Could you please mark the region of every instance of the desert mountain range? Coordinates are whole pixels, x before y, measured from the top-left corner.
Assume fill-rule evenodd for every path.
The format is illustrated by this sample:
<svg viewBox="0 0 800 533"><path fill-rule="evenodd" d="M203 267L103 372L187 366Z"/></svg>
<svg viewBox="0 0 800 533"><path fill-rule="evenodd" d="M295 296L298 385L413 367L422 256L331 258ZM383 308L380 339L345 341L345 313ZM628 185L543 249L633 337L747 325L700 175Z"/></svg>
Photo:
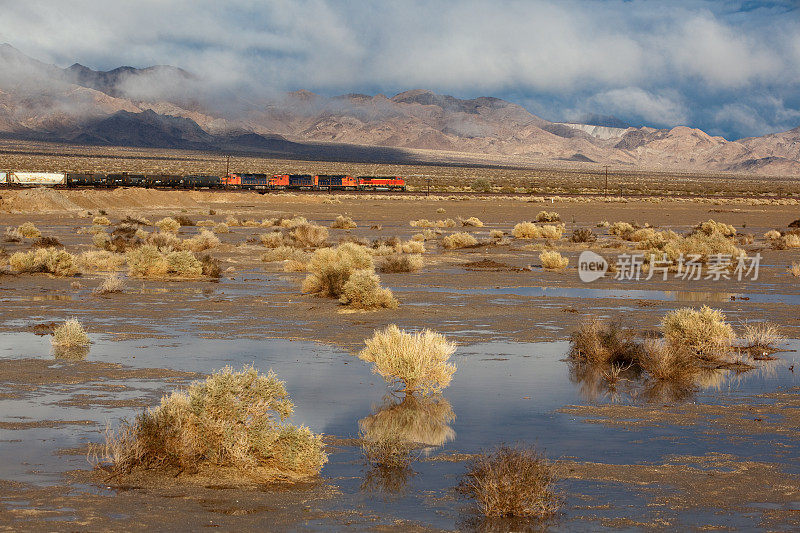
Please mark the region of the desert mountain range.
<svg viewBox="0 0 800 533"><path fill-rule="evenodd" d="M268 156L369 161L422 161L436 151L475 162L483 159L517 165L612 165L618 168L752 173L767 176L800 175L800 127L781 133L730 141L684 125L669 129L625 127L612 121L580 124L549 122L512 103L489 96L466 100L422 90L405 91L395 96L352 94L330 98L303 91L267 98L246 97L229 93L211 93L195 75L172 66L156 66L143 69L123 67L102 73L77 64L64 69L32 59L6 43L0 46L0 137L84 144L257 152Z"/></svg>

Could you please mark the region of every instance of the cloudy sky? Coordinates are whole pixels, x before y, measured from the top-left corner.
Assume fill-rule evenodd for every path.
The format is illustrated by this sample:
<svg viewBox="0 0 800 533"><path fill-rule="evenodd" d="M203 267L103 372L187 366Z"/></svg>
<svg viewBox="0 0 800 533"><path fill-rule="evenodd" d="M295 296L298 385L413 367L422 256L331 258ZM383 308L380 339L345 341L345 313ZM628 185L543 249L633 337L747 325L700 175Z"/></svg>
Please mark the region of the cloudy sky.
<svg viewBox="0 0 800 533"><path fill-rule="evenodd" d="M204 79L210 88L232 89L256 96L303 88L326 95L354 92L394 94L411 88L424 88L461 97L498 96L520 104L549 120L574 119L586 113L614 115L634 125L670 126L691 125L732 138L786 130L800 125L800 3L796 0L539 0L407 1L383 2L320 0L69 0L0 0L0 42L8 42L28 55L64 67L76 61L96 69L167 64L183 67Z"/></svg>

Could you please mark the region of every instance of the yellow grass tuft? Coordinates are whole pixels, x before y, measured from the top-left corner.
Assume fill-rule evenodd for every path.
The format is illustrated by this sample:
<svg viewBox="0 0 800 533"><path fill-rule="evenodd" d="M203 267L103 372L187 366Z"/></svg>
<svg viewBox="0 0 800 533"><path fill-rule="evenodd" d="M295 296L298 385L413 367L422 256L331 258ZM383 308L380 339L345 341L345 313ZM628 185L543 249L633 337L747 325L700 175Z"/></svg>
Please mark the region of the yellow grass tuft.
<svg viewBox="0 0 800 533"><path fill-rule="evenodd" d="M159 228L160 231L170 233L177 233L182 225L178 221L170 217L166 217L159 220L154 225Z"/></svg>
<svg viewBox="0 0 800 533"><path fill-rule="evenodd" d="M380 286L380 279L373 270L365 269L354 271L343 286L340 298L341 303L355 309L371 310L383 308L397 308L399 304L393 296L391 290Z"/></svg>
<svg viewBox="0 0 800 533"><path fill-rule="evenodd" d="M336 229L352 229L357 227L357 225L352 218L347 216L338 215L330 227Z"/></svg>
<svg viewBox="0 0 800 533"><path fill-rule="evenodd" d="M685 308L674 310L666 314L661 324L666 339L674 346L687 348L705 359L721 359L726 355L735 337L733 329L725 320L725 315L719 310L713 309L704 305L700 310Z"/></svg>
<svg viewBox="0 0 800 533"><path fill-rule="evenodd" d="M476 238L470 234L465 232L458 232L445 236L442 240L442 246L446 249L454 249L471 247L475 246L479 243Z"/></svg>
<svg viewBox="0 0 800 533"><path fill-rule="evenodd" d="M353 273L358 270L374 270L374 264L371 254L365 247L352 243L344 243L334 248L324 248L316 250L311 257L306 267L309 274L303 282L302 292L315 294L326 297L339 298L342 294L343 287Z"/></svg>
<svg viewBox="0 0 800 533"><path fill-rule="evenodd" d="M378 270L385 273L415 272L420 270L423 266L424 262L422 256L418 254L413 254L409 255L394 255L384 256L378 263Z"/></svg>
<svg viewBox="0 0 800 533"><path fill-rule="evenodd" d="M515 225L512 231L513 236L518 239L537 239L542 237L541 228L532 222L522 222Z"/></svg>
<svg viewBox="0 0 800 533"><path fill-rule="evenodd" d="M427 329L421 332L409 333L392 324L384 330L375 332L372 338L365 340L366 347L359 353L359 358L374 365L373 372L381 376L391 384L399 384L406 393L418 392L424 395L438 392L448 386L457 367L447 361L456 350L456 346L442 335Z"/></svg>
<svg viewBox="0 0 800 533"><path fill-rule="evenodd" d="M111 223L109 219L107 217L103 216L95 216L93 219L92 223L95 225L109 226Z"/></svg>
<svg viewBox="0 0 800 533"><path fill-rule="evenodd" d="M40 237L41 237L41 232L33 223L29 222L25 222L16 229L24 238L34 239Z"/></svg>
<svg viewBox="0 0 800 533"><path fill-rule="evenodd" d="M561 220L559 213L555 212L550 212L543 210L538 213L536 219L537 222L557 222Z"/></svg>
<svg viewBox="0 0 800 533"><path fill-rule="evenodd" d="M71 348L88 346L91 343L89 337L81 323L77 319L72 318L55 328L51 341L52 345L58 348Z"/></svg>
<svg viewBox="0 0 800 533"><path fill-rule="evenodd" d="M76 265L76 258L71 254L63 250L55 248L41 248L36 250L28 252L18 252L13 254L9 259L9 265L18 272L23 273L49 273L61 277L72 276L80 272Z"/></svg>
<svg viewBox="0 0 800 533"><path fill-rule="evenodd" d="M203 229L200 233L182 242L181 246L184 250L188 250L194 252L201 252L219 246L220 240L213 232Z"/></svg>
<svg viewBox="0 0 800 533"><path fill-rule="evenodd" d="M462 226L467 227L483 227L484 223L476 217L470 217L466 219L459 219Z"/></svg>
<svg viewBox="0 0 800 533"><path fill-rule="evenodd" d="M544 251L540 253L539 258L542 263L543 268L550 270L561 270L567 267L569 262L569 258L563 257L558 251Z"/></svg>
<svg viewBox="0 0 800 533"><path fill-rule="evenodd" d="M80 269L84 271L110 271L115 270L122 266L125 262L125 257L124 255L104 250L97 250L84 252L76 257L76 262Z"/></svg>
<svg viewBox="0 0 800 533"><path fill-rule="evenodd" d="M116 274L109 274L104 280L102 284L97 287L94 291L97 294L107 294L120 293L124 291L124 284L122 279Z"/></svg>

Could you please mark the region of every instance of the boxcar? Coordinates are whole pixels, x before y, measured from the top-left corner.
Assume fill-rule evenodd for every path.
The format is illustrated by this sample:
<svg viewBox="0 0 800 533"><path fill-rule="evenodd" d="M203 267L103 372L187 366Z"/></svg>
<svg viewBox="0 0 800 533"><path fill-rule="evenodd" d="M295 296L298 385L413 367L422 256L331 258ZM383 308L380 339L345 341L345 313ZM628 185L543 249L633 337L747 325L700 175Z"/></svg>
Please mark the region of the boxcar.
<svg viewBox="0 0 800 533"><path fill-rule="evenodd" d="M358 188L362 190L406 190L406 183L404 179L398 176L392 177L370 176L360 176L356 179L358 180Z"/></svg>
<svg viewBox="0 0 800 533"><path fill-rule="evenodd" d="M146 180L146 186L152 188L186 188L187 181L184 176L178 175L154 175L152 176L148 176Z"/></svg>
<svg viewBox="0 0 800 533"><path fill-rule="evenodd" d="M48 186L63 185L65 181L65 173L35 172L12 172L7 175L7 182L10 184L25 186Z"/></svg>
<svg viewBox="0 0 800 533"><path fill-rule="evenodd" d="M288 184L287 188L300 189L312 189L317 187L317 176L315 176L304 174L306 175L289 175Z"/></svg>
<svg viewBox="0 0 800 533"><path fill-rule="evenodd" d="M318 175L317 180L318 188L323 189L331 189L329 190L338 189L342 190L349 189L358 189L358 181L350 175Z"/></svg>

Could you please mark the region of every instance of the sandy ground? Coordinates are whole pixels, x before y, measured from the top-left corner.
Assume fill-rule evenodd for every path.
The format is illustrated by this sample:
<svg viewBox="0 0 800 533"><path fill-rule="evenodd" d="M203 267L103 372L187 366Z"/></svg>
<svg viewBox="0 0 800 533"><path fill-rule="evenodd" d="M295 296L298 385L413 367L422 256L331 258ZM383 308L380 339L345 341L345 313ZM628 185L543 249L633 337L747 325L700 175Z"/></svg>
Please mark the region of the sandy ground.
<svg viewBox="0 0 800 533"><path fill-rule="evenodd" d="M783 229L800 215L797 205L752 205L744 201L719 204L671 200L615 202L528 202L517 199L400 199L367 195L360 198L199 192L38 190L0 192L0 228L32 221L45 235L58 238L71 253L91 250L91 234L79 233L101 209L114 221L132 213L152 219L178 214L221 222L230 214L240 219L298 215L327 226L339 214L351 215L359 226L353 230L331 230L331 241L352 237L369 240L397 236L405 240L422 229L409 226L409 220L479 217L484 228L464 228L486 243L493 228L509 233L517 222L533 219L541 209L559 212L569 235L574 228L592 228L600 240L590 244L572 244L563 239L551 245L571 260L562 273L542 270L537 251L524 248L543 241L517 241L446 252L434 241L426 243L425 267L418 273L380 275L401 303L399 309L374 312L349 312L333 300L304 295L298 289L304 273L283 273L280 263L261 263L264 246L247 240L270 230L257 227L233 227L212 252L226 271L220 283L126 280L126 292L101 298L90 291L103 280L98 273L63 279L45 275L0 275L1 332L47 330L49 324L76 315L91 332L118 338L167 338L187 334L216 338L281 338L315 340L355 350L374 330L392 322L407 328L427 327L446 333L461 344L497 339L529 342L566 339L585 316L604 316L640 330L653 330L667 310L706 303L723 310L733 324L764 319L779 325L786 338L800 338L800 288L786 267L800 258L797 250L772 250L762 235L771 228ZM42 487L11 480L0 482L0 501L27 500L31 505L19 508L0 504L0 526L40 528L63 525L83 529L101 529L120 524L109 516L118 511L130 516L127 529L150 527L157 516L160 529L212 526L292 529L324 524L331 528L375 529L374 516L324 512L313 502L337 497L336 491L324 483L269 491L270 497L231 487L211 489L177 483L135 481L129 490L110 491L88 470L66 475L62 486ZM738 513L754 486L774 508L762 510L765 529L798 527L798 475L783 468L790 458L777 451L772 462L742 461L724 454L709 457L675 456L662 464L638 465L563 462L564 478L625 485L642 492L648 503L682 513L710 506ZM682 232L709 218L734 225L742 233L752 233L756 239L744 249L763 255L759 280L631 281L600 280L590 284L580 282L575 265L579 252L589 248L611 258L631 247L596 226L600 220L637 222ZM790 454L797 452L797 389L776 394L771 404L708 406L689 404L646 406L566 405L562 411L575 416L575 423L603 424L635 433L637 426L685 426L732 438L780 441ZM184 383L193 374L155 369L145 371L104 364L74 362L68 371L31 359L0 361L4 398L47 384L85 381L95 387L107 379L160 379L167 383ZM604 503L593 502L585 510L587 521L612 528L670 528L669 512L661 521L634 510L612 520L591 509ZM99 494L83 494L61 489L87 481L98 485ZM1 244L7 254L30 249L30 242ZM198 317L190 332L174 329L188 314ZM400 522L387 529L413 530L422 526ZM522 294L518 289L547 287L545 293ZM24 428L7 422L0 429L10 433ZM198 230L188 226L180 231L184 238Z"/></svg>

